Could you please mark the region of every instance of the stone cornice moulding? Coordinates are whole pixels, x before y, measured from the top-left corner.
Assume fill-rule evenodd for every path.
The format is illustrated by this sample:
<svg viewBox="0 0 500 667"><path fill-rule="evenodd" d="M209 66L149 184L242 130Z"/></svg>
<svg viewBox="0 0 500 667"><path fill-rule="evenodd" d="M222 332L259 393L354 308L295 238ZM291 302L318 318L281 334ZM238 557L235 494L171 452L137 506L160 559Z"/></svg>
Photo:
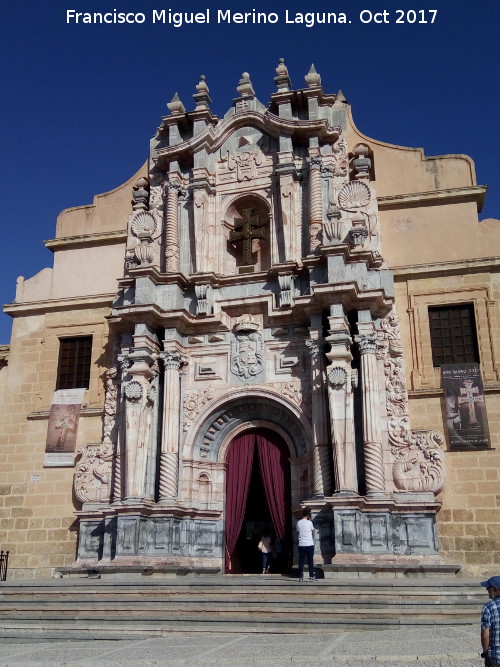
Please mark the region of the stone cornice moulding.
<svg viewBox="0 0 500 667"><path fill-rule="evenodd" d="M169 161L189 151L197 151L204 148L213 151L218 149L226 140L232 132L246 125L256 126L272 136L278 137L282 132L288 135L301 134L318 134L320 139L334 141L338 139L341 133L341 128L337 126L331 126L326 119L310 120L293 120L281 118L267 111L263 114L256 111L247 111L242 113L238 113L222 121L214 128L210 126L201 134L181 143L156 149L153 159L155 163L165 160Z"/></svg>
<svg viewBox="0 0 500 667"><path fill-rule="evenodd" d="M377 197L378 205L380 210L395 209L425 205L434 205L438 202L447 203L455 203L467 200L476 202L479 212L481 212L488 186L480 185L478 186L469 186L457 188L443 189L423 192L411 193Z"/></svg>
<svg viewBox="0 0 500 667"><path fill-rule="evenodd" d="M403 281L418 274L420 278L425 277L432 277L435 275L446 275L461 274L465 272L484 272L486 269L491 271L496 268L500 268L500 256L494 256L492 257L484 257L459 260L455 260L439 263L422 264L390 267L396 281Z"/></svg>
<svg viewBox="0 0 500 667"><path fill-rule="evenodd" d="M111 308L111 306L116 297L116 292L106 294L89 296L71 297L30 302L11 303L3 306L4 312L14 317L36 312L40 312L44 313L49 311L74 309L83 308L90 306L97 307L107 307Z"/></svg>
<svg viewBox="0 0 500 667"><path fill-rule="evenodd" d="M82 407L80 411L80 416L89 417L101 417L104 413L104 407ZM28 412L27 417L28 420L44 420L49 418L50 409L45 409L43 410Z"/></svg>
<svg viewBox="0 0 500 667"><path fill-rule="evenodd" d="M125 242L127 238L127 229L108 232L104 232L74 236L56 238L44 241L44 245L53 252L60 249L67 249L75 247L81 247L108 244L115 244Z"/></svg>

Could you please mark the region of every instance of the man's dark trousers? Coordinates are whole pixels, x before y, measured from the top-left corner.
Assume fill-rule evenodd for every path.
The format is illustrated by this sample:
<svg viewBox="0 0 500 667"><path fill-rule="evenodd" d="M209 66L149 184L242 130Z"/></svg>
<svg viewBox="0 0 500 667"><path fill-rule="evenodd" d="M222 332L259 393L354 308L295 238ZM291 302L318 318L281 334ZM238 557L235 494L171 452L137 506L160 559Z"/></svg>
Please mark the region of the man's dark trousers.
<svg viewBox="0 0 500 667"><path fill-rule="evenodd" d="M309 546L298 546L299 554L299 579L303 579L303 573L305 560L307 556L309 573L310 578L314 578L314 564L313 560L314 552L314 545Z"/></svg>

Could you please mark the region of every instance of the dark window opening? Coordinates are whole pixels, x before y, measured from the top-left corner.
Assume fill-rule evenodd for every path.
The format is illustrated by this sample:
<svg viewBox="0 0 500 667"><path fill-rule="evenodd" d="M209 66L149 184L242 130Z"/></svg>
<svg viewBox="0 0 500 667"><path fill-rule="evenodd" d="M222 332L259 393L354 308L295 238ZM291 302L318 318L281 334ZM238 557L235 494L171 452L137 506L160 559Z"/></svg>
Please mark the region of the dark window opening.
<svg viewBox="0 0 500 667"><path fill-rule="evenodd" d="M434 367L439 367L446 364L456 364L473 362L479 363L479 356L473 303L451 306L429 307L429 316L431 343Z"/></svg>
<svg viewBox="0 0 500 667"><path fill-rule="evenodd" d="M82 337L66 338L60 339L59 362L56 389L89 388L91 362L92 342L92 336L80 336Z"/></svg>

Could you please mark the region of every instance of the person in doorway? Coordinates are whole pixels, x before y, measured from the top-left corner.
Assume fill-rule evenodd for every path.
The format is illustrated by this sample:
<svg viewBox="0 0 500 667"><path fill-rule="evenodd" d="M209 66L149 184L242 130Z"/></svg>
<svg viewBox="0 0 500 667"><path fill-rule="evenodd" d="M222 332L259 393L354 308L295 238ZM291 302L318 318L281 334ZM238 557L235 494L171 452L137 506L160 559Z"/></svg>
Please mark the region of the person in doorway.
<svg viewBox="0 0 500 667"><path fill-rule="evenodd" d="M486 588L491 602L485 604L482 611L481 620L481 637L482 651L481 656L485 661L485 667L500 667L500 576L494 576L480 584Z"/></svg>
<svg viewBox="0 0 500 667"><path fill-rule="evenodd" d="M299 553L299 582L304 581L303 576L304 565L306 557L308 561L309 581L315 581L314 560L314 540L315 530L311 518L311 509L305 508L302 513L302 519L297 522L298 549Z"/></svg>
<svg viewBox="0 0 500 667"><path fill-rule="evenodd" d="M272 541L270 533L268 530L264 531L260 541L258 547L261 552L262 556L262 574L269 573L271 563L272 545Z"/></svg>

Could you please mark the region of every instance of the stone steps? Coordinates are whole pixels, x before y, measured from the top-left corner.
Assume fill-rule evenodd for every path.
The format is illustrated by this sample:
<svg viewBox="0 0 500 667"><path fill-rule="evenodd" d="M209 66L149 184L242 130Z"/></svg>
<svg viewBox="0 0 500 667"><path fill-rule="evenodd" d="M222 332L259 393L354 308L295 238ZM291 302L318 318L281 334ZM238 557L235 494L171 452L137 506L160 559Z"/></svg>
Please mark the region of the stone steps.
<svg viewBox="0 0 500 667"><path fill-rule="evenodd" d="M296 632L311 633L413 626L476 625L482 605L486 600L483 589L476 583L457 580L379 581L370 580L299 582L283 578L262 577L248 578L211 577L203 580L156 580L148 578L139 581L53 580L45 582L6 582L0 585L0 637L23 637L43 632L46 639L90 637L100 638L156 636L177 631L222 632Z"/></svg>

